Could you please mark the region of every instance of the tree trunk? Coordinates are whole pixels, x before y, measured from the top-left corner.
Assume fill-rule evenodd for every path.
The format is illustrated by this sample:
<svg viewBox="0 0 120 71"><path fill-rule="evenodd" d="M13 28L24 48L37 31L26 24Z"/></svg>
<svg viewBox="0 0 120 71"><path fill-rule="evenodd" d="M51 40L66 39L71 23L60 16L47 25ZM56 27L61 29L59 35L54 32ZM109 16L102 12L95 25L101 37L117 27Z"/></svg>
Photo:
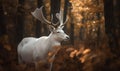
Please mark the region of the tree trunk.
<svg viewBox="0 0 120 71"><path fill-rule="evenodd" d="M1 22L0 25L1 23L0 28L0 36L1 36L6 33L6 31L4 21L4 13L2 3L2 1L0 1L0 18Z"/></svg>
<svg viewBox="0 0 120 71"><path fill-rule="evenodd" d="M9 37L9 42L13 45L15 45L16 41L16 37L15 39L16 35L16 31L17 33L16 29L16 25L17 21L16 17L18 2L18 0L14 0L10 1L6 0L3 0L3 4L2 2L3 7L3 11L4 13L3 17L4 21L3 19L5 25L6 33ZM4 26L4 25L3 24L3 26Z"/></svg>
<svg viewBox="0 0 120 71"><path fill-rule="evenodd" d="M61 0L51 0L51 14L53 14L53 22L56 23L57 23L58 19L56 17L56 13L59 13L60 9L60 6ZM51 15L50 14L50 16L51 16Z"/></svg>
<svg viewBox="0 0 120 71"><path fill-rule="evenodd" d="M68 8L69 0L63 0L65 1L64 6L64 16L63 21L65 22L68 11ZM66 32L67 30L66 25L65 23L65 27L64 28Z"/></svg>
<svg viewBox="0 0 120 71"><path fill-rule="evenodd" d="M64 17L63 19L65 22L66 18L68 11L68 7L69 1L67 0L65 0L64 9Z"/></svg>
<svg viewBox="0 0 120 71"><path fill-rule="evenodd" d="M24 28L23 34L25 34L22 36L26 37L35 36L35 28L37 27L33 26L37 24L35 24L36 20L32 18L34 17L31 15L32 10L33 12L37 6L36 2L35 4L36 0L24 0L24 6L23 4L24 10L23 8L24 12L24 20L23 24Z"/></svg>
<svg viewBox="0 0 120 71"><path fill-rule="evenodd" d="M70 41L71 39L71 44L74 45L74 25L73 20L73 16L71 12L72 8L72 4L70 3L69 2L70 7L69 5L69 9L70 21L70 39L71 37Z"/></svg>
<svg viewBox="0 0 120 71"><path fill-rule="evenodd" d="M42 33L42 24L38 19L36 22L36 37L40 37ZM39 5L37 5L39 9L42 5L43 7L43 0L37 0L37 3Z"/></svg>
<svg viewBox="0 0 120 71"><path fill-rule="evenodd" d="M17 32L16 31L17 37L16 36L17 40L17 44L18 43L22 40L23 36L23 29L24 17L24 10L23 12L24 7L23 9L24 1L23 0L19 0L19 5L17 11L18 11L17 14L17 24L16 28Z"/></svg>
<svg viewBox="0 0 120 71"><path fill-rule="evenodd" d="M120 49L120 45L119 40L120 42L119 35L120 37L119 31L120 33L119 27L120 29L120 23L119 25L120 20L116 20L119 19L120 12L117 11L120 11L120 9L116 9L114 6L119 6L118 2L117 4L118 0L116 0L116 4L114 3L116 5L113 6L113 0L104 0L104 4L105 18L105 31L107 35L109 40L108 41L109 46L112 52L117 55L120 55L120 51L119 53ZM115 16L116 11L118 13L119 14Z"/></svg>
<svg viewBox="0 0 120 71"><path fill-rule="evenodd" d="M115 28L115 32L114 33L116 36L116 42L118 43L116 43L119 49L120 49L120 37L119 39L120 35L120 0L114 0L114 22L116 27Z"/></svg>

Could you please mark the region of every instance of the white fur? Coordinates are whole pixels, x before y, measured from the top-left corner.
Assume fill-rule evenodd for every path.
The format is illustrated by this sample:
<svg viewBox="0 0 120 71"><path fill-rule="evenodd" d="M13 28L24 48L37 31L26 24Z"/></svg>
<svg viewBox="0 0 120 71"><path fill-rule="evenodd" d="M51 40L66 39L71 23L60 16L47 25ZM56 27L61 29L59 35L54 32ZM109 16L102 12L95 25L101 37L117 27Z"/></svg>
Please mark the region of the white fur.
<svg viewBox="0 0 120 71"><path fill-rule="evenodd" d="M50 35L48 36L43 36L39 38L28 37L23 39L19 44L18 47L17 52L18 50L18 54L19 62L32 63L37 63L38 61L45 62L47 61L48 52L51 52L55 49L52 47L56 46L60 46L61 45L60 42L64 40L67 40L69 36L65 34L63 30L59 28L54 30L50 33ZM55 55L56 54L52 55L55 56Z"/></svg>

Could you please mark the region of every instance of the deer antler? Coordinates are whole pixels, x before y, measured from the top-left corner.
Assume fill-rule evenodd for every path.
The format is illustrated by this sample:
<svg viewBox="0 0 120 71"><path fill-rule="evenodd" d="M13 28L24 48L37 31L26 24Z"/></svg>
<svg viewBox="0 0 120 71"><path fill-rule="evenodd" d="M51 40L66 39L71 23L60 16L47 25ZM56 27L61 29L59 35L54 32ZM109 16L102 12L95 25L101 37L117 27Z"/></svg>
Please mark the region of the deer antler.
<svg viewBox="0 0 120 71"><path fill-rule="evenodd" d="M59 22L56 23L58 24L54 24L52 21L53 17L51 14L51 22L46 19L43 14L42 10L43 6L42 7L35 9L35 11L30 13L37 19L43 23L50 25L56 28L59 26Z"/></svg>
<svg viewBox="0 0 120 71"><path fill-rule="evenodd" d="M65 22L63 22L63 11L60 11L60 13L56 13L56 17L59 19L60 23L59 27L63 27L66 23L68 20L68 15L66 18Z"/></svg>

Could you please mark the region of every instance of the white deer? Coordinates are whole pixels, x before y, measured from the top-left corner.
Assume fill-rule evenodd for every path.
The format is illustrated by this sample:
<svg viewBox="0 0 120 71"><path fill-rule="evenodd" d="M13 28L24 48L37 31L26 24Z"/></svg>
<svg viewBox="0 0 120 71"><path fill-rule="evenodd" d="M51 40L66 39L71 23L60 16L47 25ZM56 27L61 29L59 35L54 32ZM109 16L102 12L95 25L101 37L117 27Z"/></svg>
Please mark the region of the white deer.
<svg viewBox="0 0 120 71"><path fill-rule="evenodd" d="M56 16L59 20L57 24L54 24L53 22L46 20L44 16L43 15L42 10L43 6L40 8L38 8L33 12L32 13L33 16L42 22L49 25L52 29L51 28L51 33L47 36L43 36L39 38L29 37L24 38L19 44L17 49L18 53L18 58L19 62L23 62L27 64L28 63L35 63L35 67L37 68L38 66L38 62L43 62L41 63L47 62L48 64L47 57L48 59L48 54L49 52L53 52L52 56L50 56L50 59L54 59L57 52L54 53L55 50L56 52L55 48L52 47L59 46L61 45L61 41L68 40L69 38L69 36L63 32L65 31L61 30L63 29L65 23L66 23L68 19L68 17L64 23L63 22L63 14L60 10L60 13L57 13ZM50 65L50 71L51 71L52 67L53 60L52 62L51 60ZM54 17L50 18L53 19L53 18Z"/></svg>

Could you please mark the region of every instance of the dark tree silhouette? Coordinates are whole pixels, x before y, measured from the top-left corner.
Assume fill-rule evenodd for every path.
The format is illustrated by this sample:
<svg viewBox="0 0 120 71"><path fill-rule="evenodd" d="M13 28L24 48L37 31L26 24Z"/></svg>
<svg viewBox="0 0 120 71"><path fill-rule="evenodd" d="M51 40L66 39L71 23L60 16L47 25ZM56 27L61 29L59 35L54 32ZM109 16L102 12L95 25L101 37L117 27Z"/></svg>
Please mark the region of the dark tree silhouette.
<svg viewBox="0 0 120 71"><path fill-rule="evenodd" d="M13 0L11 1L5 0L2 1L3 13L4 11L3 17L4 21L3 19L5 25L6 33L9 37L9 40L11 44L15 44L16 43L16 39L14 38L16 35L16 31L17 33L16 28L16 24L17 20L16 22L17 18L16 20L17 15L16 17L17 12L18 0Z"/></svg>
<svg viewBox="0 0 120 71"><path fill-rule="evenodd" d="M23 32L24 30L23 29L24 17L23 18L24 14L23 8L24 0L19 0L18 4L19 4L17 11L17 24L16 28L17 32L15 33L19 36L16 37L18 44L20 42L23 37Z"/></svg>
<svg viewBox="0 0 120 71"><path fill-rule="evenodd" d="M119 27L120 29L120 23L119 25L120 20L117 19L120 19L119 17L120 15L119 11L120 13L119 2L120 4L119 0L116 0L116 3L113 2L113 0L104 0L104 4L105 18L105 31L107 35L109 40L108 39L109 47L110 47L112 52L116 54L120 55L119 51L120 49L120 44L119 43L120 39L119 38L120 34L119 31L120 33Z"/></svg>
<svg viewBox="0 0 120 71"><path fill-rule="evenodd" d="M53 22L56 23L57 23L58 19L56 17L56 13L59 13L60 9L61 0L51 0L51 14L53 14ZM51 16L51 15L50 14L50 16Z"/></svg>
<svg viewBox="0 0 120 71"><path fill-rule="evenodd" d="M4 21L4 13L2 3L2 1L0 1L0 19L1 23L0 28L0 36L6 33L6 31Z"/></svg>
<svg viewBox="0 0 120 71"><path fill-rule="evenodd" d="M42 31L42 26L41 22L37 20L36 23L36 37L40 37L42 33L42 32L41 29ZM37 5L38 3L38 8L40 8L43 4L43 0L38 0Z"/></svg>

